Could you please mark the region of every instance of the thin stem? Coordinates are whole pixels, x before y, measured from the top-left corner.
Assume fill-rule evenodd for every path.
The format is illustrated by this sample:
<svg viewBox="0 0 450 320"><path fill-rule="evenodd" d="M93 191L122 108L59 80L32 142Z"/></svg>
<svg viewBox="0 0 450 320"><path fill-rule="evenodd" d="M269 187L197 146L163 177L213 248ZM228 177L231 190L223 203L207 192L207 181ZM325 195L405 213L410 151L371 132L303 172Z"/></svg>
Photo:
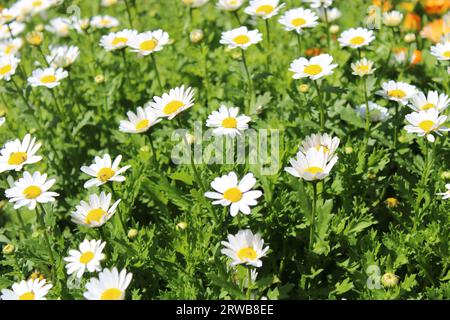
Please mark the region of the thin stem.
<svg viewBox="0 0 450 320"><path fill-rule="evenodd" d="M120 206L117 206L117 209L116 209L118 213L119 219L121 225L126 239L127 239L127 231L125 223L123 217L121 209L120 211ZM113 185L111 185L109 186L112 194L115 200L117 200L116 192L115 191L113 187Z"/></svg>
<svg viewBox="0 0 450 320"><path fill-rule="evenodd" d="M153 54L152 52L151 57L155 71L157 79L161 92L162 94L163 90L163 87L161 82L160 77L157 66L156 59L154 53Z"/></svg>
<svg viewBox="0 0 450 320"><path fill-rule="evenodd" d="M47 60L45 55L42 49L41 45L39 45L38 47L37 45L38 51L41 55L44 61L44 62L47 66L48 67L50 68L50 64Z"/></svg>
<svg viewBox="0 0 450 320"><path fill-rule="evenodd" d="M298 47L298 55L301 56L302 54L302 41L300 33L296 32L297 43Z"/></svg>
<svg viewBox="0 0 450 320"><path fill-rule="evenodd" d="M317 81L315 80L313 80L317 93L319 101L320 123L320 128L322 132L324 131L325 127L326 116L325 111L322 94L319 86Z"/></svg>
<svg viewBox="0 0 450 320"><path fill-rule="evenodd" d="M324 9L323 7L325 19L327 32L326 31L327 37L327 45L328 53L330 53L331 49L331 42L330 29L328 15L328 9L324 7Z"/></svg>
<svg viewBox="0 0 450 320"><path fill-rule="evenodd" d="M39 214L39 210L36 210L38 220L41 227L44 231L43 233L44 237L44 238L50 259L50 263L52 272L52 282L55 283L56 279L55 269L56 267L55 260L51 246L47 231L45 227L44 216L44 215L48 215L44 207L40 202L38 205L41 211Z"/></svg>
<svg viewBox="0 0 450 320"><path fill-rule="evenodd" d="M134 28L131 15L130 7L128 1L129 0L124 0L126 7L127 15L130 26L133 29Z"/></svg>
<svg viewBox="0 0 450 320"><path fill-rule="evenodd" d="M240 26L242 25L241 21L239 17L239 15L237 11L238 10L236 10L232 12L233 14L233 15L238 23L239 27Z"/></svg>
<svg viewBox="0 0 450 320"><path fill-rule="evenodd" d="M313 202L311 210L311 221L309 239L309 251L311 252L313 248L314 239L315 225L316 206L317 204L317 183L315 182L313 182Z"/></svg>
<svg viewBox="0 0 450 320"><path fill-rule="evenodd" d="M124 64L125 72L125 76L128 83L130 83L129 72L128 61L127 61L125 49L122 49L121 52L122 59Z"/></svg>
<svg viewBox="0 0 450 320"><path fill-rule="evenodd" d="M21 229L22 229L21 235L26 235L26 227L21 214L18 210L16 210L17 216L19 221L21 225Z"/></svg>
<svg viewBox="0 0 450 320"><path fill-rule="evenodd" d="M397 143L398 137L397 139L398 133L398 126L397 121L398 123L399 106L397 102L395 104L395 108L394 125L394 129L393 140L394 138L393 145L393 153L395 154L397 147Z"/></svg>
<svg viewBox="0 0 450 320"><path fill-rule="evenodd" d="M363 89L365 102L366 108L366 121L365 125L366 137L366 151L368 147L368 142L370 134L371 117L369 103L368 99L367 86L366 78L364 76L362 80L363 84Z"/></svg>
<svg viewBox="0 0 450 320"><path fill-rule="evenodd" d="M251 269L249 268L247 268L247 300L250 300L251 298L251 290L252 284L251 273Z"/></svg>
<svg viewBox="0 0 450 320"><path fill-rule="evenodd" d="M244 49L240 49L242 50L242 59L244 67L247 77L248 81L249 93L249 101L246 111L247 116L250 113L251 103L253 92L253 84L251 76L249 71L245 53Z"/></svg>
<svg viewBox="0 0 450 320"><path fill-rule="evenodd" d="M150 133L148 133L147 136L148 137L151 150L153 159L155 165L155 167L158 163L155 150L152 137Z"/></svg>
<svg viewBox="0 0 450 320"><path fill-rule="evenodd" d="M270 64L271 48L270 30L270 28L269 19L264 19L265 23L267 42L267 56L266 54L267 62L267 69L269 72L270 68Z"/></svg>

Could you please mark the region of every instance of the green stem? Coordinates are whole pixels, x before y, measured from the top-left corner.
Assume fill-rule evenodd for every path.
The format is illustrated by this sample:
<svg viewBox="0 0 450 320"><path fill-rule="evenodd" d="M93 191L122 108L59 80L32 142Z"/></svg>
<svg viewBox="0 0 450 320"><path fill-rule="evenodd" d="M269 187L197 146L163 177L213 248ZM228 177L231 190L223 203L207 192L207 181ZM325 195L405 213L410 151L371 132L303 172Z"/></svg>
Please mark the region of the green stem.
<svg viewBox="0 0 450 320"><path fill-rule="evenodd" d="M120 223L124 233L125 239L128 239L127 235L127 231L125 223L123 217L122 212L120 209L120 205L118 205L116 209L118 214ZM115 200L117 200L117 196L113 186L112 184L108 187L110 187L111 192L114 199Z"/></svg>
<svg viewBox="0 0 450 320"><path fill-rule="evenodd" d="M327 33L326 31L327 37L327 46L328 52L330 55L331 49L331 42L330 29L328 16L328 12L327 8L324 7L324 13L326 25Z"/></svg>
<svg viewBox="0 0 450 320"><path fill-rule="evenodd" d="M297 43L298 47L298 56L301 56L302 54L302 44L301 37L300 33L296 32Z"/></svg>
<svg viewBox="0 0 450 320"><path fill-rule="evenodd" d="M266 56L267 60L267 71L270 72L270 65L271 59L270 61L271 53L271 45L270 32L270 28L269 19L264 19L265 23L267 42L267 52Z"/></svg>
<svg viewBox="0 0 450 320"><path fill-rule="evenodd" d="M37 45L38 51L41 55L44 61L44 62L47 66L48 67L50 68L50 65L46 58L46 57L42 49L41 45L39 45L38 47Z"/></svg>
<svg viewBox="0 0 450 320"><path fill-rule="evenodd" d="M363 89L365 102L366 108L366 121L365 125L366 139L366 145L365 147L367 153L369 139L370 135L371 117L369 103L368 99L367 86L366 78L364 76L362 80L363 84Z"/></svg>
<svg viewBox="0 0 450 320"><path fill-rule="evenodd" d="M129 0L124 0L126 7L127 15L128 19L131 29L135 29L134 28L131 15L130 7L128 1Z"/></svg>
<svg viewBox="0 0 450 320"><path fill-rule="evenodd" d="M251 298L252 279L251 278L251 270L249 267L247 270L247 300L250 300Z"/></svg>
<svg viewBox="0 0 450 320"><path fill-rule="evenodd" d="M152 52L151 57L153 64L157 79L158 83L158 84L160 88L161 94L164 91L160 78L159 72L157 66L156 59L154 53L153 54Z"/></svg>
<svg viewBox="0 0 450 320"><path fill-rule="evenodd" d="M399 104L397 101L395 104L395 109L394 124L394 135L393 140L394 138L393 145L393 151L394 155L395 155L397 147L398 135L398 122L399 108Z"/></svg>
<svg viewBox="0 0 450 320"><path fill-rule="evenodd" d="M248 115L249 115L251 107L251 104L253 92L253 84L251 76L249 71L245 53L244 49L240 49L242 50L242 60L247 77L249 90L249 102L247 106L246 113Z"/></svg>
<svg viewBox="0 0 450 320"><path fill-rule="evenodd" d="M234 12L233 10L233 15L238 23L239 26L243 25L242 24L237 11L236 9Z"/></svg>
<svg viewBox="0 0 450 320"><path fill-rule="evenodd" d="M52 281L54 284L56 280L56 276L55 269L56 267L55 260L51 246L47 231L45 227L44 216L44 215L48 215L44 207L41 203L38 203L39 208L41 209L41 213L39 213L39 210L36 210L37 216L40 226L43 230L44 240L45 241L49 256L52 273Z"/></svg>
<svg viewBox="0 0 450 320"><path fill-rule="evenodd" d="M311 252L313 248L314 239L315 225L316 206L317 204L317 182L313 182L313 202L311 210L311 216L309 240L309 251Z"/></svg>
<svg viewBox="0 0 450 320"><path fill-rule="evenodd" d="M323 132L325 128L326 116L325 112L325 108L321 91L319 86L317 80L313 80L314 85L316 89L319 101L320 123L320 128L322 132Z"/></svg>
<svg viewBox="0 0 450 320"><path fill-rule="evenodd" d="M158 164L157 158L152 137L150 133L148 133L147 136L148 137L151 150L154 163L155 166L159 165Z"/></svg>

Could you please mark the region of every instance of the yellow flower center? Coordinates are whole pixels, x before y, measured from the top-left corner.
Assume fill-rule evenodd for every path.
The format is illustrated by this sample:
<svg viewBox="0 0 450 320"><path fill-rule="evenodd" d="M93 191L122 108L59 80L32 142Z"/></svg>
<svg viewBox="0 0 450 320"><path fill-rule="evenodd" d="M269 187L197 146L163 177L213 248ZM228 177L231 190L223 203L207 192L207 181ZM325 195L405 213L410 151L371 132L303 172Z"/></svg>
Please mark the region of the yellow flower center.
<svg viewBox="0 0 450 320"><path fill-rule="evenodd" d="M443 56L447 58L450 58L450 51L447 51L443 53Z"/></svg>
<svg viewBox="0 0 450 320"><path fill-rule="evenodd" d="M20 296L19 295L19 300L35 300L35 295L34 293L30 291L25 293Z"/></svg>
<svg viewBox="0 0 450 320"><path fill-rule="evenodd" d="M100 169L97 175L97 177L100 181L105 182L107 181L114 176L115 172L115 171L110 168L106 167L101 169Z"/></svg>
<svg viewBox="0 0 450 320"><path fill-rule="evenodd" d="M79 262L83 264L88 264L94 257L94 253L90 251L86 251L88 252L83 253L79 259Z"/></svg>
<svg viewBox="0 0 450 320"><path fill-rule="evenodd" d="M27 159L27 153L23 152L14 152L12 153L11 153L9 158L8 160L8 164L11 165L19 165L26 161Z"/></svg>
<svg viewBox="0 0 450 320"><path fill-rule="evenodd" d="M431 130L435 124L433 121L429 120L425 120L421 122L420 121L419 126L420 128L427 133L431 131Z"/></svg>
<svg viewBox="0 0 450 320"><path fill-rule="evenodd" d="M223 195L225 199L226 199L234 203L240 201L242 198L242 193L237 187L233 187L226 190Z"/></svg>
<svg viewBox="0 0 450 320"><path fill-rule="evenodd" d="M305 24L306 22L306 20L302 18L296 18L291 21L291 24L296 27L299 27Z"/></svg>
<svg viewBox="0 0 450 320"><path fill-rule="evenodd" d="M393 90L392 90L388 92L388 95L391 97L401 99L405 97L406 95L406 94L403 90L397 89Z"/></svg>
<svg viewBox="0 0 450 320"><path fill-rule="evenodd" d="M7 45L4 50L4 52L7 56L8 55L11 53L12 53L12 52L15 47L14 45Z"/></svg>
<svg viewBox="0 0 450 320"><path fill-rule="evenodd" d="M23 190L23 195L28 199L34 199L38 197L42 194L42 190L41 188L37 186L32 185L30 186L29 186Z"/></svg>
<svg viewBox="0 0 450 320"><path fill-rule="evenodd" d="M56 81L57 79L55 75L46 75L41 78L41 82L44 83L52 83Z"/></svg>
<svg viewBox="0 0 450 320"><path fill-rule="evenodd" d="M424 105L419 109L424 110L428 110L436 107L436 105L432 103L428 103Z"/></svg>
<svg viewBox="0 0 450 320"><path fill-rule="evenodd" d="M242 45L247 44L250 40L250 38L246 35L240 35L236 37L232 40L237 44Z"/></svg>
<svg viewBox="0 0 450 320"><path fill-rule="evenodd" d="M304 71L306 74L314 76L315 75L317 75L323 71L323 69L320 65L314 64L316 65L311 65L305 66Z"/></svg>
<svg viewBox="0 0 450 320"><path fill-rule="evenodd" d="M0 75L4 75L11 71L12 70L12 66L13 65L10 64L6 65L2 67L0 67Z"/></svg>
<svg viewBox="0 0 450 320"><path fill-rule="evenodd" d="M100 20L100 24L105 26L110 24L110 19L105 18Z"/></svg>
<svg viewBox="0 0 450 320"><path fill-rule="evenodd" d="M350 41L351 44L354 45L360 45L364 43L365 42L365 38L360 36L355 36L357 37L353 37Z"/></svg>
<svg viewBox="0 0 450 320"><path fill-rule="evenodd" d="M124 37L115 37L112 42L112 45L116 46L119 45L123 45L127 43L128 39Z"/></svg>
<svg viewBox="0 0 450 320"><path fill-rule="evenodd" d="M236 118L230 117L228 117L222 120L222 127L227 128L236 128L237 126L237 122Z"/></svg>
<svg viewBox="0 0 450 320"><path fill-rule="evenodd" d="M307 172L311 174L315 175L319 173L322 173L323 172L323 168L315 166L312 166L307 168L306 167L305 172Z"/></svg>
<svg viewBox="0 0 450 320"><path fill-rule="evenodd" d="M178 110L184 106L184 103L180 101L175 100L170 102L163 108L163 113L167 115L177 112Z"/></svg>
<svg viewBox="0 0 450 320"><path fill-rule="evenodd" d="M102 218L106 213L103 209L99 208L96 209L93 209L89 211L87 215L85 220L86 224L91 224L92 221L98 222L99 224Z"/></svg>
<svg viewBox="0 0 450 320"><path fill-rule="evenodd" d="M120 299L122 296L122 291L117 288L109 288L103 292L100 299L103 300L120 300Z"/></svg>
<svg viewBox="0 0 450 320"><path fill-rule="evenodd" d="M241 248L237 253L238 258L242 261L243 260L254 260L257 258L257 254L255 250L251 247L244 247L246 248Z"/></svg>
<svg viewBox="0 0 450 320"><path fill-rule="evenodd" d="M140 50L147 51L153 51L156 47L158 45L158 41L155 39L152 39L144 41L140 44Z"/></svg>
<svg viewBox="0 0 450 320"><path fill-rule="evenodd" d="M150 122L148 119L145 119L141 120L137 123L135 127L137 131L138 130L141 130L147 128Z"/></svg>
<svg viewBox="0 0 450 320"><path fill-rule="evenodd" d="M361 65L357 67L357 72L363 74L368 73L369 69L369 66L367 65Z"/></svg>
<svg viewBox="0 0 450 320"><path fill-rule="evenodd" d="M324 148L322 149L324 153L328 153L329 151L329 150L326 146L322 145L317 145L316 148L317 151L320 151L321 148Z"/></svg>
<svg viewBox="0 0 450 320"><path fill-rule="evenodd" d="M38 7L42 5L42 1L40 0L36 0L38 1L33 1L32 4L33 7Z"/></svg>
<svg viewBox="0 0 450 320"><path fill-rule="evenodd" d="M261 5L263 6L259 6L256 10L256 13L259 14L267 15L274 11L274 7L270 5Z"/></svg>

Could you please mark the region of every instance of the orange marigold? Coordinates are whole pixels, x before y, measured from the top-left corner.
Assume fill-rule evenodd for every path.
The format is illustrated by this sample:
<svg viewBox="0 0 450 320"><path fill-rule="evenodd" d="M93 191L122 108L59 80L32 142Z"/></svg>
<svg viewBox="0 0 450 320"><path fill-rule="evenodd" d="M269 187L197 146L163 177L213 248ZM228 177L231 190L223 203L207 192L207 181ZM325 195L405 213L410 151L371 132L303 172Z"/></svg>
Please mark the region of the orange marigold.
<svg viewBox="0 0 450 320"><path fill-rule="evenodd" d="M444 19L439 19L437 20L431 21L431 22L426 25L425 25L420 34L423 37L430 40L435 43L437 43L441 41L442 37L443 37L450 34L450 24L446 23Z"/></svg>
<svg viewBox="0 0 450 320"><path fill-rule="evenodd" d="M420 30L421 26L421 17L414 13L410 12L405 15L405 16L403 24L403 29L405 30L412 31L416 31Z"/></svg>
<svg viewBox="0 0 450 320"><path fill-rule="evenodd" d="M438 15L446 13L449 8L450 10L450 1L448 0L422 0L422 3L426 13L429 14L438 14Z"/></svg>
<svg viewBox="0 0 450 320"><path fill-rule="evenodd" d="M383 2L383 12L385 12L389 11L393 7L390 0L372 0L373 5L377 6L377 7L381 8Z"/></svg>

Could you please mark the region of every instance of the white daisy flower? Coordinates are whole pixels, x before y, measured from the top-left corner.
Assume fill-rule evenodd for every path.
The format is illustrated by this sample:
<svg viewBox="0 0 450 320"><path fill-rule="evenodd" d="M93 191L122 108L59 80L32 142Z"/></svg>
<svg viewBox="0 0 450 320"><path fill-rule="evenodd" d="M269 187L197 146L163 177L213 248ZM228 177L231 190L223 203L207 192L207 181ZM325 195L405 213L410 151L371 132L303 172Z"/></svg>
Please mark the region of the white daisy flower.
<svg viewBox="0 0 450 320"><path fill-rule="evenodd" d="M437 58L438 60L445 61L449 61L450 59L450 41L446 41L446 42L436 44L436 45L431 47L431 54Z"/></svg>
<svg viewBox="0 0 450 320"><path fill-rule="evenodd" d="M117 156L113 162L112 162L109 154L105 154L102 158L95 156L94 163L89 166L82 166L81 171L95 178L93 178L87 181L84 185L85 188L89 188L95 186L97 187L102 185L109 181L123 182L126 178L121 175L132 166L128 165L120 168L119 167L122 157L121 155Z"/></svg>
<svg viewBox="0 0 450 320"><path fill-rule="evenodd" d="M50 0L31 0L27 1L25 0L20 1L26 6L27 4L30 8L30 14L32 15L36 15L42 12L43 12L52 6L52 1Z"/></svg>
<svg viewBox="0 0 450 320"><path fill-rule="evenodd" d="M90 23L91 27L98 29L107 28L107 29L111 28L116 27L119 25L119 21L115 18L111 16L105 15L103 15L99 16L93 16Z"/></svg>
<svg viewBox="0 0 450 320"><path fill-rule="evenodd" d="M213 134L218 136L223 135L234 137L241 134L244 130L248 129L248 124L251 120L251 118L245 115L238 116L239 110L238 108L234 108L232 107L228 108L224 105L221 105L218 111L213 111L211 115L209 115L206 124L207 128L208 127L216 128L213 130Z"/></svg>
<svg viewBox="0 0 450 320"><path fill-rule="evenodd" d="M10 202L14 203L14 209L17 209L23 206L27 206L31 210L35 210L37 203L47 203L56 201L55 197L59 195L58 193L49 191L48 190L52 187L56 180L54 179L47 180L47 174L42 174L39 172L34 172L32 176L28 171L24 171L23 178L21 178L17 181L15 181L13 187L5 191L6 196Z"/></svg>
<svg viewBox="0 0 450 320"><path fill-rule="evenodd" d="M182 0L183 4L189 7L194 8L198 8L206 4L209 0Z"/></svg>
<svg viewBox="0 0 450 320"><path fill-rule="evenodd" d="M14 55L18 53L20 49L23 45L23 40L20 38L12 38L7 40L0 42L0 55Z"/></svg>
<svg viewBox="0 0 450 320"><path fill-rule="evenodd" d="M8 55L3 56L0 56L0 80L6 79L4 80L9 81L12 75L14 75L17 67L20 61L20 60L16 58L12 55Z"/></svg>
<svg viewBox="0 0 450 320"><path fill-rule="evenodd" d="M296 159L290 159L290 163L293 167L286 167L285 171L296 177L301 178L307 181L313 181L325 179L329 175L331 170L339 158L336 155L328 159L327 153L323 150L323 146L318 150L315 148L311 148L307 150L305 154L301 151L298 152Z"/></svg>
<svg viewBox="0 0 450 320"><path fill-rule="evenodd" d="M128 120L120 120L119 130L123 132L130 133L140 133L145 132L151 127L161 121L158 117L150 107L143 108L138 106L136 113L129 111L127 112Z"/></svg>
<svg viewBox="0 0 450 320"><path fill-rule="evenodd" d="M169 34L160 29L157 30L140 33L129 40L128 45L131 49L132 52L136 52L143 56L145 56L162 50L165 45L169 43Z"/></svg>
<svg viewBox="0 0 450 320"><path fill-rule="evenodd" d="M46 30L57 35L57 36L62 38L64 37L68 37L72 28L72 24L70 20L71 19L58 17L59 18L55 18L50 21L48 26L46 26Z"/></svg>
<svg viewBox="0 0 450 320"><path fill-rule="evenodd" d="M244 50L250 46L259 42L262 41L262 34L257 30L249 30L244 26L228 31L222 32L220 43L228 46L228 48L232 49L236 48L240 48Z"/></svg>
<svg viewBox="0 0 450 320"><path fill-rule="evenodd" d="M10 8L3 8L0 13L0 24L6 24L12 21L17 18L20 14L20 13L17 9L17 8L12 7Z"/></svg>
<svg viewBox="0 0 450 320"><path fill-rule="evenodd" d="M442 197L443 200L450 199L450 184L446 184L445 187L447 189L446 192L441 193L437 193L437 195L443 196Z"/></svg>
<svg viewBox="0 0 450 320"><path fill-rule="evenodd" d="M415 86L406 83L400 82L396 82L392 80L382 83L382 90L378 91L377 94L392 101L396 101L403 105L407 104L409 99L411 99L417 94L417 90Z"/></svg>
<svg viewBox="0 0 450 320"><path fill-rule="evenodd" d="M235 11L239 9L243 4L244 0L218 0L217 5L218 8L222 10L229 11Z"/></svg>
<svg viewBox="0 0 450 320"><path fill-rule="evenodd" d="M410 124L405 126L405 130L409 133L416 133L421 137L426 135L428 141L433 142L435 141L434 133L438 135L443 135L439 132L449 131L450 129L442 126L447 120L447 116L443 115L439 115L439 111L433 108L425 111L416 112L406 115L406 119Z"/></svg>
<svg viewBox="0 0 450 320"><path fill-rule="evenodd" d="M67 270L67 274L70 275L76 272L76 277L81 278L86 270L86 269L90 272L100 271L101 267L100 263L106 257L102 252L107 242L103 242L100 240L90 240L85 239L82 243L79 244L79 250L69 250L69 256L64 258L64 261L68 262L65 266Z"/></svg>
<svg viewBox="0 0 450 320"><path fill-rule="evenodd" d="M386 12L383 15L383 23L387 26L392 27L396 27L400 25L403 19L403 15L401 12L393 10L394 11Z"/></svg>
<svg viewBox="0 0 450 320"><path fill-rule="evenodd" d="M97 228L103 226L114 214L121 200L120 198L110 206L112 197L111 193L107 194L101 191L100 195L95 194L89 195L89 203L82 200L79 205L76 206L76 210L70 213L72 222L84 226L91 228Z"/></svg>
<svg viewBox="0 0 450 320"><path fill-rule="evenodd" d="M317 151L321 150L327 155L327 159L330 160L334 155L340 143L340 139L327 134L313 134L306 137L300 146L299 150L306 155L309 149L316 149Z"/></svg>
<svg viewBox="0 0 450 320"><path fill-rule="evenodd" d="M389 111L388 109L377 104L371 101L369 101L370 119L370 121L375 122L383 122L390 118ZM361 118L366 119L366 104L361 104L356 110L360 116Z"/></svg>
<svg viewBox="0 0 450 320"><path fill-rule="evenodd" d="M333 3L333 0L304 0L303 2L309 3L312 8L326 8L330 7Z"/></svg>
<svg viewBox="0 0 450 320"><path fill-rule="evenodd" d="M0 151L0 173L11 170L20 171L24 165L36 163L43 158L40 156L36 156L35 154L39 149L41 147L41 143L36 143L36 138L31 138L31 134L26 134L23 140L17 139L16 140L7 142L4 146Z"/></svg>
<svg viewBox="0 0 450 320"><path fill-rule="evenodd" d="M98 278L91 278L86 285L86 290L83 295L88 300L124 300L127 288L132 280L132 274L127 272L125 268L119 273L115 267L111 270L106 268L98 274Z"/></svg>
<svg viewBox="0 0 450 320"><path fill-rule="evenodd" d="M46 56L47 62L54 68L66 68L73 64L78 57L80 52L78 47L74 46L69 46L63 45L61 46L49 46L50 54Z"/></svg>
<svg viewBox="0 0 450 320"><path fill-rule="evenodd" d="M224 247L220 252L233 260L229 265L233 267L240 264L245 264L256 267L261 267L262 263L261 259L265 256L269 248L268 246L264 247L264 240L262 239L260 234L253 234L251 230L248 229L244 230L239 230L236 235L228 234L228 242L224 241L221 242Z"/></svg>
<svg viewBox="0 0 450 320"><path fill-rule="evenodd" d="M41 68L37 69L32 72L32 76L27 79L28 83L33 87L44 86L50 89L55 87L59 85L61 80L68 76L68 72L60 68L55 69L51 67L50 68L42 69Z"/></svg>
<svg viewBox="0 0 450 320"><path fill-rule="evenodd" d="M156 96L153 98L153 102L149 102L148 104L154 111L157 116L162 117L166 117L170 120L183 111L188 109L193 106L194 102L194 90L189 87L185 90L184 85L170 90L169 93L165 93L160 97Z"/></svg>
<svg viewBox="0 0 450 320"><path fill-rule="evenodd" d="M3 289L2 291L1 300L46 300L46 296L49 290L53 287L52 284L47 284L45 279L41 280L37 279L31 279L27 281L23 280L18 283L14 283L11 289Z"/></svg>
<svg viewBox="0 0 450 320"><path fill-rule="evenodd" d="M105 7L109 7L119 3L120 0L101 0L101 6Z"/></svg>
<svg viewBox="0 0 450 320"><path fill-rule="evenodd" d="M359 60L354 63L350 64L353 71L352 74L358 76L362 77L367 76L373 74L376 69L374 67L373 69L374 62L365 58Z"/></svg>
<svg viewBox="0 0 450 320"><path fill-rule="evenodd" d="M295 60L292 62L289 70L294 72L293 78L296 79L304 78L308 77L312 80L316 80L329 75L333 74L333 69L337 67L337 64L332 64L333 58L330 54L321 54L320 55L313 57L309 60L303 57Z"/></svg>
<svg viewBox="0 0 450 320"><path fill-rule="evenodd" d="M449 96L444 93L440 94L436 91L429 91L427 95L422 92L420 92L410 100L409 106L414 110L418 112L422 110L428 110L433 108L441 112L447 108L450 104L450 100Z"/></svg>
<svg viewBox="0 0 450 320"><path fill-rule="evenodd" d="M373 31L368 29L359 27L360 28L354 28L347 30L343 32L338 40L342 47L350 47L354 49L360 48L369 45L375 38Z"/></svg>
<svg viewBox="0 0 450 320"><path fill-rule="evenodd" d="M322 7L320 7L316 9L316 11L319 17L322 21L324 21L328 20L329 23L333 22L339 19L342 15L341 11L339 9L335 8L329 8L325 9ZM327 16L325 16L325 12L326 12Z"/></svg>
<svg viewBox="0 0 450 320"><path fill-rule="evenodd" d="M245 8L244 12L249 15L257 17L261 17L264 19L268 19L278 14L281 8L285 7L285 3L279 4L279 0L250 0L249 6Z"/></svg>
<svg viewBox="0 0 450 320"><path fill-rule="evenodd" d="M137 36L138 32L135 30L125 29L118 32L113 32L103 36L100 40L100 44L105 50L110 51L121 49L127 47L130 40L136 36Z"/></svg>
<svg viewBox="0 0 450 320"><path fill-rule="evenodd" d="M232 217L236 216L240 212L247 215L251 214L250 206L254 206L257 205L257 198L261 197L262 193L260 190L251 190L257 182L252 173L249 173L243 177L239 183L237 176L234 172L231 172L227 175L215 178L211 183L211 187L217 192L205 192L205 197L215 200L211 203L214 205L230 206L230 213Z"/></svg>
<svg viewBox="0 0 450 320"><path fill-rule="evenodd" d="M6 40L11 38L11 33L13 37L17 37L25 28L25 24L20 22L14 21L10 23L9 24L9 25L4 24L0 24L0 40Z"/></svg>
<svg viewBox="0 0 450 320"><path fill-rule="evenodd" d="M315 12L309 9L298 8L292 9L285 12L281 18L279 19L279 23L282 24L287 31L291 31L295 30L298 33L302 33L303 29L310 28L317 26L318 22L317 23L318 17Z"/></svg>

